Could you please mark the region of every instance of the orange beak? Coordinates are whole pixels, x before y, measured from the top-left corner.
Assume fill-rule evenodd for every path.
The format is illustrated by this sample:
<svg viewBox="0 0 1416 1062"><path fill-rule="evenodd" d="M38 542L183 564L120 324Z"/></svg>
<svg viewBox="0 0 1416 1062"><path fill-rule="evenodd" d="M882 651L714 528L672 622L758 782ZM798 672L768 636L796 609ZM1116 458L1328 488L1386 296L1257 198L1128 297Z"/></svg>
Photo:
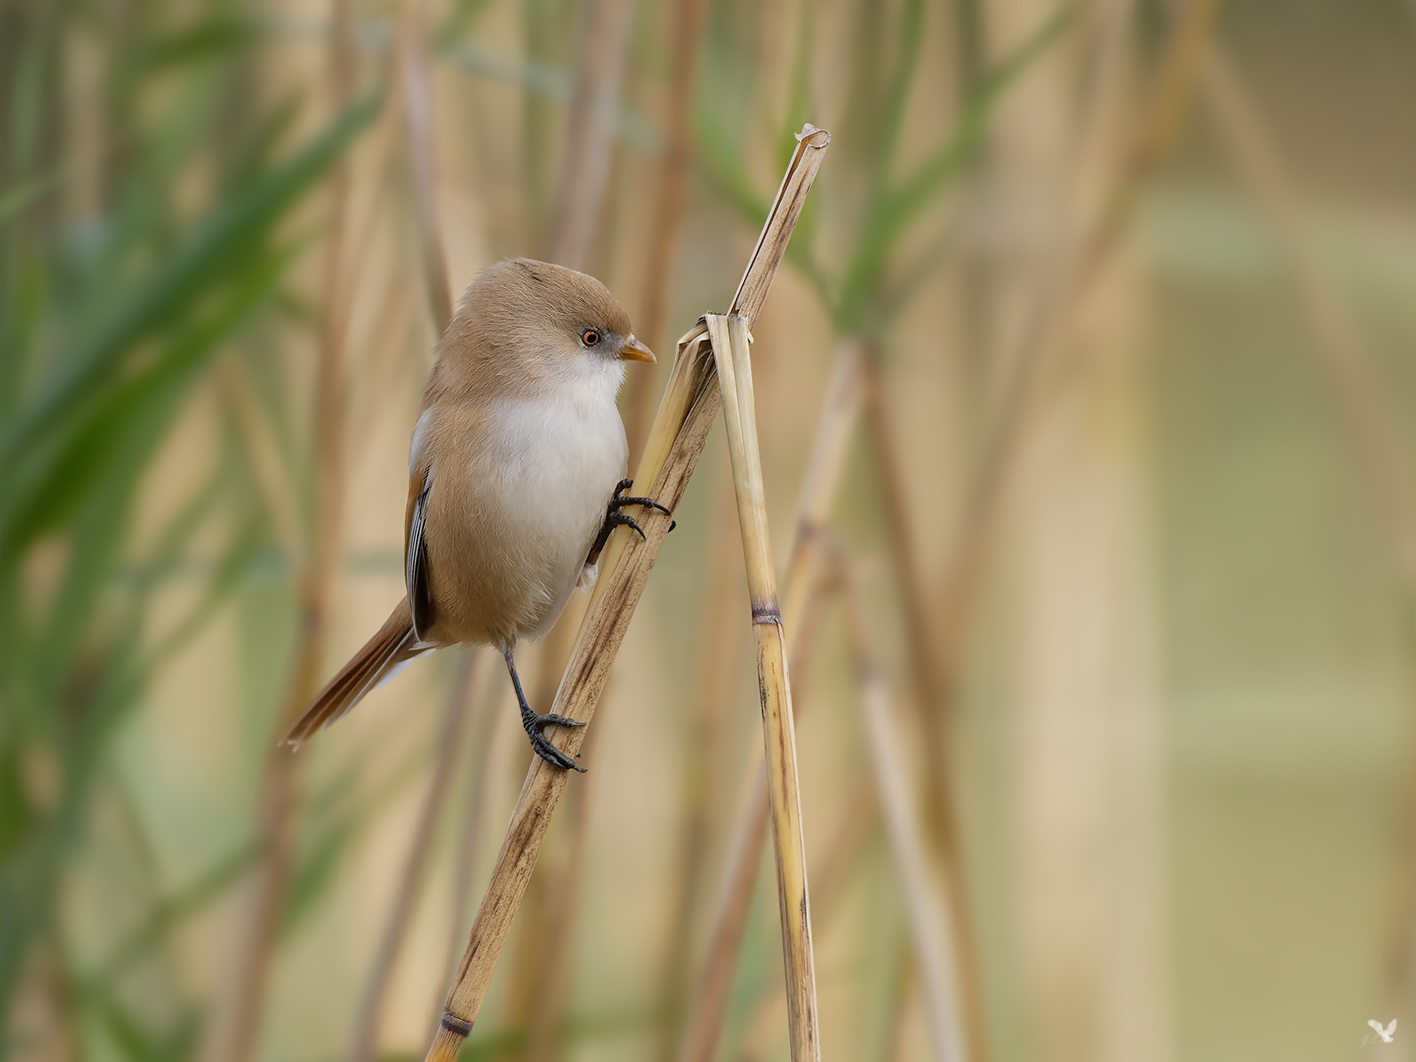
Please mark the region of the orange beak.
<svg viewBox="0 0 1416 1062"><path fill-rule="evenodd" d="M652 351L644 344L631 334L619 352L619 358L623 360L656 363L656 358Z"/></svg>

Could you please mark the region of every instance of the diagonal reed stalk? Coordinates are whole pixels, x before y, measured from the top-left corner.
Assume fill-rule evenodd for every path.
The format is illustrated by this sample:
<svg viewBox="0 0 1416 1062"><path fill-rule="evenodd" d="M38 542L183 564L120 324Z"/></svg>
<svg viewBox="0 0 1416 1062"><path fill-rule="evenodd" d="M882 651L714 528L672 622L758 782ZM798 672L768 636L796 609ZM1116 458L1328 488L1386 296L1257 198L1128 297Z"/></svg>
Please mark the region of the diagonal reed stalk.
<svg viewBox="0 0 1416 1062"><path fill-rule="evenodd" d="M1207 57L1202 88L1223 141L1280 249L1295 295L1296 309L1303 321L1357 456L1405 596L1408 628L1416 611L1416 495L1393 409L1387 401L1374 356L1340 294L1321 269L1303 232L1294 178L1232 62L1217 44ZM1384 992L1389 1014L1409 1013L1411 1006L1412 934L1416 921L1416 761L1408 750L1396 794L1394 855L1391 863L1384 943Z"/></svg>
<svg viewBox="0 0 1416 1062"><path fill-rule="evenodd" d="M910 775L912 765L901 735L903 724L892 703L895 699L877 665L870 641L870 625L854 561L843 549L839 555L845 592L847 620L859 698L882 817L904 899L916 964L922 983L928 1028L935 1062L956 1062L964 1057L958 979L954 957L957 953L946 914L947 881L935 880L928 861L926 833L916 809L915 786Z"/></svg>
<svg viewBox="0 0 1416 1062"><path fill-rule="evenodd" d="M740 316L708 315L706 319L718 372L739 514L757 654L771 821L773 831L787 995L790 1051L794 1062L819 1059L820 1049L807 875L786 644L770 542L758 439L747 322Z"/></svg>
<svg viewBox="0 0 1416 1062"><path fill-rule="evenodd" d="M728 1001L732 975L745 929L752 891L769 825L769 810L763 749L753 744L744 775L756 778L752 794L733 829L708 945L678 1053L679 1062L709 1062L715 1056ZM790 658L799 671L807 600L815 585L826 522L839 488L847 447L861 404L861 345L849 342L841 346L821 410L798 503L791 556L788 562L782 613L792 621L786 628Z"/></svg>
<svg viewBox="0 0 1416 1062"><path fill-rule="evenodd" d="M445 1006L443 1019L426 1056L429 1062L452 1062L477 1018L556 805L568 781L567 773L536 758L530 767ZM646 535L643 540L616 533L601 558L601 572L552 711L588 723L669 525L669 517L654 512L641 519ZM706 329L700 324L684 336L634 480L672 510L680 501L722 400L705 341ZM760 311L830 140L828 131L805 127L730 309L751 323ZM566 732L561 746L574 757L584 740L584 727Z"/></svg>

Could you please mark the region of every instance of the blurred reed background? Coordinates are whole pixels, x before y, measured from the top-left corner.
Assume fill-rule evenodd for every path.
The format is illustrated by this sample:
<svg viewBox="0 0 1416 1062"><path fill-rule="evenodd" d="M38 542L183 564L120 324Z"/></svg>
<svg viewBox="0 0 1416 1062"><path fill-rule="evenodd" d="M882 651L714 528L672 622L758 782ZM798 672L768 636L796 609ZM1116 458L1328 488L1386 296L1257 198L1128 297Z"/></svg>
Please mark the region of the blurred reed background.
<svg viewBox="0 0 1416 1062"><path fill-rule="evenodd" d="M1416 402L1416 6L1402 0L665 0L0 0L0 1053L25 1060L365 1060L422 1057L529 757L498 660L447 651L420 662L295 756L272 751L280 722L364 640L401 593L405 454L432 348L453 299L483 265L510 254L547 257L593 272L618 293L661 365L632 376L621 398L634 451L642 444L678 334L728 303L802 122L830 128L834 144L754 335L759 432L792 661L824 1058L833 1059L1109 1060L1409 1058L1416 1040L1411 957L1416 909L1416 488L1409 411ZM722 431L715 431L628 637L491 990L466 1059L785 1059L788 1054L774 874L752 791L760 745L745 578ZM544 707L585 604L575 603L523 670ZM1383 1045L1367 1021L1404 1025Z"/></svg>

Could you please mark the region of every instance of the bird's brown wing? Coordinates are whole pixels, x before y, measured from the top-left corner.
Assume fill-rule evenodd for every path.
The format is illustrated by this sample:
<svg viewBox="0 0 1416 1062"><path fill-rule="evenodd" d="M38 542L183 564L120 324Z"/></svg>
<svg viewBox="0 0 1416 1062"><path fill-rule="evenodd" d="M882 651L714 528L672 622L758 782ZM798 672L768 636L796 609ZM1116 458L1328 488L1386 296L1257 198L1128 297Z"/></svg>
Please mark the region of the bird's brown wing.
<svg viewBox="0 0 1416 1062"><path fill-rule="evenodd" d="M428 586L427 551L423 536L428 499L432 486L431 469L425 465L411 477L405 517L405 579L415 638L421 640L431 626L433 609Z"/></svg>

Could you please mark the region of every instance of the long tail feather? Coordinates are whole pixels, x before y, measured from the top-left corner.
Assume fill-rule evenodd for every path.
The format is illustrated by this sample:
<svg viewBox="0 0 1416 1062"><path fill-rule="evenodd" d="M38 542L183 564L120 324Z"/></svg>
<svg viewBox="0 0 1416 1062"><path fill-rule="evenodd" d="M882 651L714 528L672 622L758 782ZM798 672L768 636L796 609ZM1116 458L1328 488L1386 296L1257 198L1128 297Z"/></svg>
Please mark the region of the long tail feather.
<svg viewBox="0 0 1416 1062"><path fill-rule="evenodd" d="M404 598L381 628L330 681L317 695L285 736L285 743L298 745L318 730L341 717L382 681L410 660L432 648L419 642L415 636L408 602Z"/></svg>

